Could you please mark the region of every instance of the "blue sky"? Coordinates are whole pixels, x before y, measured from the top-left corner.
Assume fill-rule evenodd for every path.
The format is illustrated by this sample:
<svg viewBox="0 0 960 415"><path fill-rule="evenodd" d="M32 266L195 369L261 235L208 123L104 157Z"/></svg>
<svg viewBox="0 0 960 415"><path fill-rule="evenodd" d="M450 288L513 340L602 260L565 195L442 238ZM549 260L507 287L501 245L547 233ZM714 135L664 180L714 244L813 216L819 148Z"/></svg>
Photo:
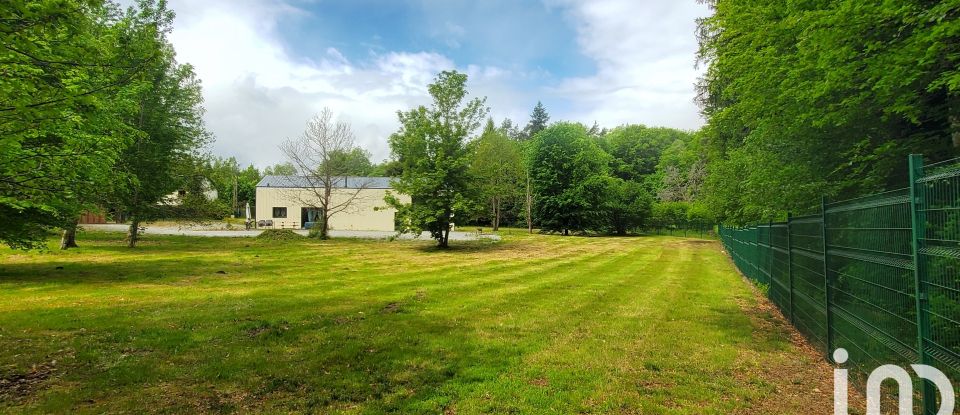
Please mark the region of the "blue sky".
<svg viewBox="0 0 960 415"><path fill-rule="evenodd" d="M352 125L358 143L372 153L375 162L390 156L386 138L397 129L396 111L430 103L425 87L440 70L455 69L468 73L470 93L487 97L492 116L499 121L506 116L523 125L536 101L543 101L553 120L567 120L612 127L632 122L696 130L703 124L693 100L698 71L695 67L695 19L708 11L695 1L609 0L478 1L296 0L170 0L177 17L171 39L181 61L193 64L204 85L207 126L218 138L210 151L261 166L283 161L278 144L299 134L308 118L326 106Z"/></svg>
<svg viewBox="0 0 960 415"><path fill-rule="evenodd" d="M414 2L359 0L355 1L331 1L305 4L304 9L310 12L309 18L297 19L281 28L281 32L298 54L311 57L322 53L329 47L334 47L350 60L362 60L374 53L389 51L426 51L440 53L456 61L514 69L541 70L559 77L589 75L595 68L593 62L576 48L576 31L561 7L552 7L538 1L418 1Z"/></svg>

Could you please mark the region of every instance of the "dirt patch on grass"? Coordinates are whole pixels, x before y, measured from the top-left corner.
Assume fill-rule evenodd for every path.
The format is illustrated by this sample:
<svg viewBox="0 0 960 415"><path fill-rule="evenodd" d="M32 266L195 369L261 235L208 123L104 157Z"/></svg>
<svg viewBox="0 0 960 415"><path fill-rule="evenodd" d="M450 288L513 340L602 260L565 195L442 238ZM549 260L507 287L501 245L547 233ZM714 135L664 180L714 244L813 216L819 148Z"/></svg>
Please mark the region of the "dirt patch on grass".
<svg viewBox="0 0 960 415"><path fill-rule="evenodd" d="M43 389L45 382L55 374L56 370L55 363L44 364L33 366L29 371L21 373L16 373L4 376L0 376L0 400L7 400L17 402L23 401L37 391Z"/></svg>
<svg viewBox="0 0 960 415"><path fill-rule="evenodd" d="M284 332L288 331L290 327L289 323L285 320L281 320L276 322L262 321L257 321L252 324L247 325L244 331L248 337L255 338L265 336L282 336Z"/></svg>
<svg viewBox="0 0 960 415"><path fill-rule="evenodd" d="M403 311L402 304L398 302L391 302L381 308L380 312L383 314L392 314L399 313Z"/></svg>
<svg viewBox="0 0 960 415"><path fill-rule="evenodd" d="M824 359L823 352L814 347L791 325L776 306L748 281L744 279L756 301L752 302L745 298L736 298L738 305L751 320L755 341L770 341L771 337L778 337L789 343L789 347L778 350L760 351L745 347L739 352L737 377L745 384L754 384L763 392L758 399L751 401L748 408L734 412L742 415L765 414L798 414L810 412L827 413L833 406L833 367ZM851 414L857 414L859 408L865 408L865 399L851 386L848 397Z"/></svg>

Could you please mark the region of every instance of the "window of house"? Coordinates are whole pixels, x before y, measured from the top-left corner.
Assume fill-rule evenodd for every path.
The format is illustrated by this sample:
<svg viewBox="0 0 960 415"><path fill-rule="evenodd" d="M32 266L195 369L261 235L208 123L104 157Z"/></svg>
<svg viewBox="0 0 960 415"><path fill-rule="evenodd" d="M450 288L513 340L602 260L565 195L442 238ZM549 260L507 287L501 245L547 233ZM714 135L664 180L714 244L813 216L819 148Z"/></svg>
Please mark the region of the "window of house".
<svg viewBox="0 0 960 415"><path fill-rule="evenodd" d="M287 208L285 207L273 207L273 218L286 218L287 216Z"/></svg>

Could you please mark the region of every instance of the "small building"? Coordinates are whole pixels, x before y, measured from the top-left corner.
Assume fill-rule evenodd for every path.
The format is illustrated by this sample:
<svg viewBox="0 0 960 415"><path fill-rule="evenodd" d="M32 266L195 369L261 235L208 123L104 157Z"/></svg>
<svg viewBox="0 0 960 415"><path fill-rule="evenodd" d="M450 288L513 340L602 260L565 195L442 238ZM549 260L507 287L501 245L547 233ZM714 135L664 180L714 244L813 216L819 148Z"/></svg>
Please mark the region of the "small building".
<svg viewBox="0 0 960 415"><path fill-rule="evenodd" d="M188 191L182 188L165 196L160 204L170 206L178 206L182 204L183 198L187 195ZM219 196L218 191L215 189L210 181L206 179L202 179L201 184L201 190L204 197L207 201L215 201Z"/></svg>
<svg viewBox="0 0 960 415"><path fill-rule="evenodd" d="M319 182L302 176L283 176L267 175L256 185L256 218L258 223L273 222L268 227L287 229L307 229L320 220L321 211L318 194L323 192L322 188L317 189L313 185ZM384 198L391 189L391 177L370 177L344 176L336 178L332 191L331 205L337 206L353 196L353 202L344 210L334 214L329 223L329 230L357 230L394 231L396 210L387 206ZM404 202L409 202L409 196L393 193Z"/></svg>

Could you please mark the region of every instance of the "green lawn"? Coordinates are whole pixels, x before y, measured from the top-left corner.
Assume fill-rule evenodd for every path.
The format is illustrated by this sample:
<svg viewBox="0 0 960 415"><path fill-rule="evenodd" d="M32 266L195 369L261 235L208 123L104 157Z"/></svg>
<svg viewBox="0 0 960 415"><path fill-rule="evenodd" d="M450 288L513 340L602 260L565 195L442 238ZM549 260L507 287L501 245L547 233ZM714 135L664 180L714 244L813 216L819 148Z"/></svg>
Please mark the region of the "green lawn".
<svg viewBox="0 0 960 415"><path fill-rule="evenodd" d="M157 412L480 413L664 413L691 414L828 412L832 374L813 353L793 343L789 329L736 273L716 242L671 237L595 238L514 234L498 243L461 243L449 251L437 251L427 242L360 241L356 240L269 242L255 240L150 236L134 251L123 247L120 234L82 233L78 250L40 254L0 250L0 412Z"/></svg>

